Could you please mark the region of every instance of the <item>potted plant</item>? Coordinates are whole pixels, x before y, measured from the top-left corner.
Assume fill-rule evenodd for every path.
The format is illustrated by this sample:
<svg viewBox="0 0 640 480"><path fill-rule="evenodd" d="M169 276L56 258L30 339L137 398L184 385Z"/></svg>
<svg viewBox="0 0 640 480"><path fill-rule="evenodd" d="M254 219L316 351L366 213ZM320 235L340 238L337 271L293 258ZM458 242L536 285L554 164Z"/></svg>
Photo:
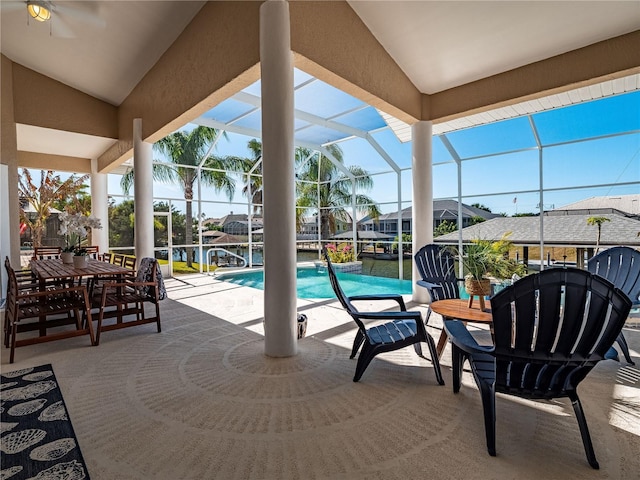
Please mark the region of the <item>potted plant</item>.
<svg viewBox="0 0 640 480"><path fill-rule="evenodd" d="M474 239L471 244L465 246L462 255L455 247L451 247L453 254L457 256L463 265L465 277L465 289L471 298L479 296L482 304L483 298L491 293L491 280L489 276L501 279L511 278L515 274L524 275L524 266L509 258L508 254L512 244L508 239L512 232L506 232L499 241L493 241L481 239Z"/></svg>
<svg viewBox="0 0 640 480"><path fill-rule="evenodd" d="M357 260L357 253L351 244L344 242L339 244L328 243L326 246L326 251L331 262L334 266L336 271L352 273L362 273L362 262Z"/></svg>
<svg viewBox="0 0 640 480"><path fill-rule="evenodd" d="M88 256L86 248L80 247L76 247L74 254L73 261L74 267L79 268L83 268L87 266L89 257Z"/></svg>
<svg viewBox="0 0 640 480"><path fill-rule="evenodd" d="M61 255L61 259L65 264L69 264L73 263L73 258L75 254L75 245L70 245L68 242L65 247L62 250Z"/></svg>
<svg viewBox="0 0 640 480"><path fill-rule="evenodd" d="M92 216L87 216L79 213L75 214L70 214L66 212L59 213L60 227L58 233L65 236L65 246L61 255L63 263L72 263L79 268L87 265L88 261L87 251L82 244L86 244L88 231L94 228L101 229L102 227L100 220Z"/></svg>

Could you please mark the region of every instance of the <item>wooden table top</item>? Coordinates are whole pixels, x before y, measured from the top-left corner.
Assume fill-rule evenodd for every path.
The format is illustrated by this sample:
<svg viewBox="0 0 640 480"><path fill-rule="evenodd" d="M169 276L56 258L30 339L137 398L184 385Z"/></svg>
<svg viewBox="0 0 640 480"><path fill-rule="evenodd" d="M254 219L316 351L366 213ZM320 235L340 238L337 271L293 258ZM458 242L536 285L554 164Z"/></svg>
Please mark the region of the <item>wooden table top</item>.
<svg viewBox="0 0 640 480"><path fill-rule="evenodd" d="M475 307L469 308L467 299L447 299L433 302L430 305L432 311L441 315L445 318L454 319L458 319L464 321L483 323L492 323L492 317L489 300L487 300L489 307L484 311L480 310L479 306Z"/></svg>
<svg viewBox="0 0 640 480"><path fill-rule="evenodd" d="M86 268L77 268L72 264L65 264L59 259L43 259L41 260L32 260L30 264L32 272L41 280L46 280L55 278L66 277L101 276L109 276L127 274L132 273L132 270L121 266L89 258L89 262Z"/></svg>

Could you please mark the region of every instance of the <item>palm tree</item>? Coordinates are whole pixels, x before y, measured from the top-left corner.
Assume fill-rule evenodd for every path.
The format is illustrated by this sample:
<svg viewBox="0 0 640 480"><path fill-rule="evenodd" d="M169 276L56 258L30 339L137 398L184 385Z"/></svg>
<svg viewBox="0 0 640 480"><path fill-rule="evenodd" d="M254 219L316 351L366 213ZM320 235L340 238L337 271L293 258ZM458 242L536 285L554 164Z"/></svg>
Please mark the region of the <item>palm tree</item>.
<svg viewBox="0 0 640 480"><path fill-rule="evenodd" d="M81 204L77 196L86 188L85 182L89 179L89 174L78 177L72 176L63 181L59 175L55 175L52 170L40 170L40 183L38 187L34 183L31 173L28 169L23 168L18 178L18 188L20 198L32 206L36 214L28 214L24 211L26 206L21 201L20 214L21 222L25 224L31 229L33 246L36 247L41 246L42 239L47 219L51 214L51 210L57 202L64 201L69 211L83 213Z"/></svg>
<svg viewBox="0 0 640 480"><path fill-rule="evenodd" d="M602 223L611 221L606 217L589 217L587 220L587 224L591 226L597 225L597 229L596 249L595 253L598 253L601 236Z"/></svg>
<svg viewBox="0 0 640 480"><path fill-rule="evenodd" d="M210 147L222 132L212 127L199 126L190 131L177 131L165 137L154 144L154 150L164 155L171 164L162 164L154 163L153 170L154 179L162 182L177 184L182 190L186 201L185 218L185 242L187 246L187 267L192 268L193 221L192 203L194 185L198 177L199 166L201 166L201 181L203 185L214 187L216 192L224 191L229 199L232 199L235 192L235 181L228 171L233 170L242 171L243 164L237 161L232 157L220 157L209 155ZM130 170L121 180L121 186L125 194L129 191L133 183L134 170Z"/></svg>
<svg viewBox="0 0 640 480"><path fill-rule="evenodd" d="M335 233L338 220L347 223L351 220L346 208L352 204L352 180L328 158L324 154L315 153L308 149L298 147L295 153L296 167L300 169L297 175L297 207L297 224L301 223L303 215L311 209L319 208L321 239L328 239L330 235ZM361 193L356 192L355 199L356 210L361 213L365 213L375 219L379 218L380 210L373 199ZM355 185L357 190L370 190L373 186L373 180L367 171L357 166L352 166L347 169L355 178ZM337 162L343 163L343 153L338 145L330 145L326 149Z"/></svg>
<svg viewBox="0 0 640 480"><path fill-rule="evenodd" d="M249 141L247 146L251 153L251 157L247 158L232 156L224 157L225 160L235 165L243 165L243 169L244 173L242 179L244 185L241 193L250 200L253 206L253 214L261 214L263 206L262 185L262 145L260 141L254 138Z"/></svg>

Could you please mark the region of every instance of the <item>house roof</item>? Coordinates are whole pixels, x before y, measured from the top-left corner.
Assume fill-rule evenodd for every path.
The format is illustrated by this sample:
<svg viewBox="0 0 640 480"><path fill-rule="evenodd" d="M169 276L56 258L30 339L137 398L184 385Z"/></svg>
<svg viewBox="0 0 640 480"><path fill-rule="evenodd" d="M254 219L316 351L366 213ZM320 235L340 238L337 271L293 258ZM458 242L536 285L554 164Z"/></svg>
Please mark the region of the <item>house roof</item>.
<svg viewBox="0 0 640 480"><path fill-rule="evenodd" d="M359 240L389 240L395 238L393 235L389 235L377 231L363 230L356 231L358 241ZM349 231L350 232L343 232L332 236L331 239L340 239L349 240L353 239L353 232Z"/></svg>
<svg viewBox="0 0 640 480"><path fill-rule="evenodd" d="M457 219L458 213L458 202L454 200L434 200L433 205L434 210L433 214L435 219L439 218L444 219L453 220ZM462 217L471 217L478 216L487 219L498 217L499 215L462 203ZM391 212L391 213L380 215L378 220L397 220L397 212ZM407 207L401 210L402 219L411 219L412 215L412 207ZM374 220L368 216L360 220L359 224L367 224L374 223Z"/></svg>
<svg viewBox="0 0 640 480"><path fill-rule="evenodd" d="M608 209L618 211L628 215L640 216L640 194L633 194L629 195L603 196L592 197L576 202L562 206L548 213L552 214L557 211L581 211L585 214L591 214Z"/></svg>
<svg viewBox="0 0 640 480"><path fill-rule="evenodd" d="M471 226L462 229L462 236L463 242L469 242L476 239L499 240L506 232L511 232L509 240L518 245L540 245L540 216L533 217L499 217ZM544 216L544 244L550 246L573 246L596 247L597 227L586 224L590 215L579 215L561 216ZM624 245L640 247L640 221L618 215L609 214L602 216L611 220L602 224L600 246L608 246ZM457 231L433 238L435 243L457 243L459 235Z"/></svg>

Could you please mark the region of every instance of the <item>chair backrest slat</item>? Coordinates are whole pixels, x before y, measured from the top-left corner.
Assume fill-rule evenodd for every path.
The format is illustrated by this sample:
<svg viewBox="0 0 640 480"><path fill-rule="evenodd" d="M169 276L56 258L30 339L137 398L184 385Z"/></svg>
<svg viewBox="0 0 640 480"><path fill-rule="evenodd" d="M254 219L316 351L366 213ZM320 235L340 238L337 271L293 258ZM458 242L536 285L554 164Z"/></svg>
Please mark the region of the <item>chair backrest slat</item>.
<svg viewBox="0 0 640 480"><path fill-rule="evenodd" d="M125 256L121 254L117 254L117 253L113 255L112 263L119 266L123 266Z"/></svg>
<svg viewBox="0 0 640 480"><path fill-rule="evenodd" d="M135 270L136 264L136 257L130 256L125 256L123 260L122 266L123 266L132 270Z"/></svg>
<svg viewBox="0 0 640 480"><path fill-rule="evenodd" d="M61 247L53 246L42 246L34 248L34 253L33 258L38 260L47 259L55 259L59 258L62 250Z"/></svg>

